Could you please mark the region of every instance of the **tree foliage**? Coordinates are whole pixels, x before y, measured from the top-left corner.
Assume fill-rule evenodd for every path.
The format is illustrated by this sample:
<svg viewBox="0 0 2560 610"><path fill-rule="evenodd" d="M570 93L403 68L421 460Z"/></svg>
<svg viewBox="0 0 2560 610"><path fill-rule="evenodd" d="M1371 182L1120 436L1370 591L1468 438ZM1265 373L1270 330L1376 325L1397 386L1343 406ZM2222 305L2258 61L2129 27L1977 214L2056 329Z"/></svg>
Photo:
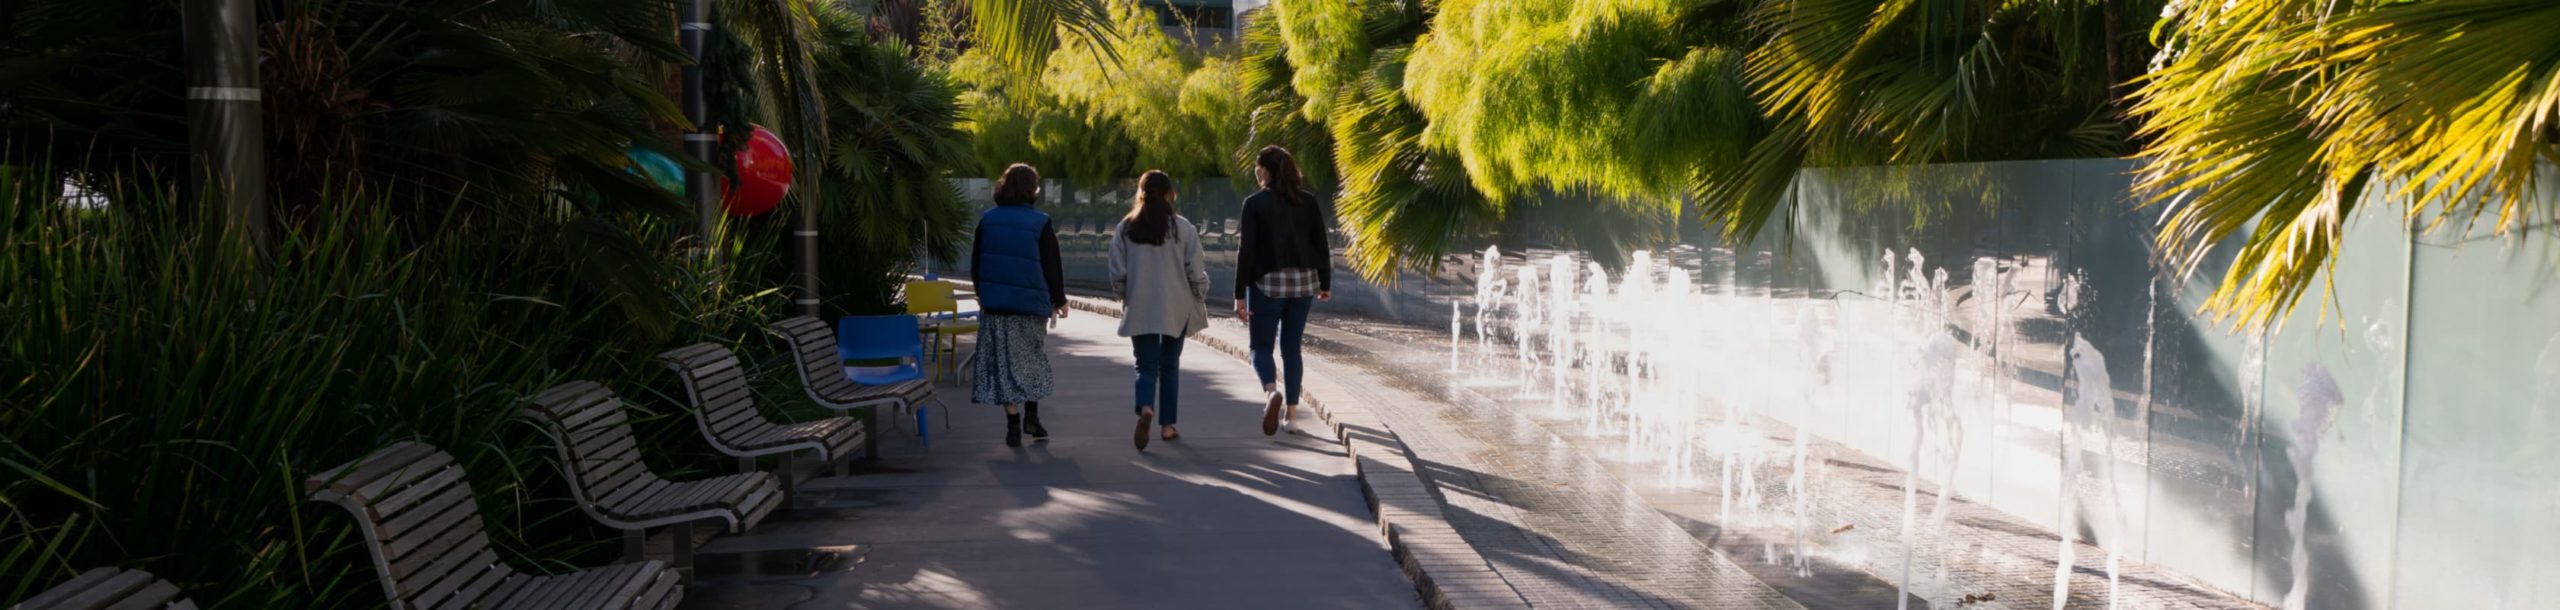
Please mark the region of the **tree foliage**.
<svg viewBox="0 0 2560 610"><path fill-rule="evenodd" d="M396 5L338 0L278 4L259 24L271 189L288 220L324 212L325 197L362 192L411 208L412 215L442 217L445 206L522 200L526 194L596 189L613 196L570 201L667 210L678 202L618 170L627 144L673 148L655 135L654 123L683 121L678 109L652 83L653 70L684 58L666 28L670 3L624 0L528 4L432 0ZM98 179L151 174L174 179L185 176L187 131L178 14L162 2L30 0L10 7L0 58L0 125L16 154L41 156L57 172Z"/></svg>
<svg viewBox="0 0 2560 610"><path fill-rule="evenodd" d="M977 43L990 51L985 57L997 64L1020 74L1036 74L1062 44L1078 39L1099 45L1095 48L1107 56L1117 54L1111 43L1115 37L1112 3L1101 0L969 0Z"/></svg>
<svg viewBox="0 0 2560 610"><path fill-rule="evenodd" d="M2543 185L2534 166L2560 158L2560 3L2531 0L2453 0L2426 2L2260 1L2183 4L2167 30L2168 46L2159 69L2143 82L2137 110L2146 121L2142 187L2169 209L2158 239L2163 250L2189 269L2206 259L2209 247L2236 236L2245 241L2208 304L2238 324L2267 324L2298 302L2339 248L2345 220L2375 197L2405 204L2412 223L2469 222L2476 215L2494 215L2498 231L2518 228Z"/></svg>
<svg viewBox="0 0 2560 610"><path fill-rule="evenodd" d="M554 0L531 2L305 0L262 3L258 29L271 191L293 226L256 257L189 216L221 207L183 193L188 139L178 15L167 2L25 0L0 7L0 315L7 323L0 370L28 371L0 390L0 599L17 599L95 565L142 567L174 580L201 601L223 607L346 608L382 605L352 521L304 501L299 479L394 440L426 440L454 453L470 473L499 555L516 566L594 565L609 558L614 538L571 510L542 443L510 418L522 397L569 378L613 379L625 398L647 404L648 353L699 340L740 346L743 367L777 367L758 329L781 311L783 223L750 218L721 242L702 242L677 198L623 169L629 146L655 149L700 168L671 144L687 124L672 100L680 50L671 0ZM775 126L798 155L797 205L821 205L832 304L846 311L885 305L888 281L916 251L952 255L967 214L944 177L969 163L955 87L896 47L868 41L861 19L821 0L720 0L705 68L716 126L735 143L750 122ZM697 443L654 443L653 462L679 476L727 465ZM637 418L645 443L697 434L679 418ZM66 202L66 178L108 200ZM797 390L755 389L788 409Z"/></svg>
<svg viewBox="0 0 2560 610"><path fill-rule="evenodd" d="M1090 182L1124 179L1151 168L1186 177L1230 176L1232 172L1224 160L1234 143L1245 139L1244 98L1236 60L1216 50L1184 46L1158 25L1153 13L1131 3L1113 8L1110 30L1098 36L1063 34L1063 42L1035 75L1007 70L985 51L975 50L961 57L953 69L970 81L970 123L980 164L990 177L1010 163L1029 162L1051 176Z"/></svg>
<svg viewBox="0 0 2560 610"><path fill-rule="evenodd" d="M847 12L831 11L822 14L817 75L825 82L852 85L827 88L824 99L827 119L826 165L809 169L825 185L811 201L804 197L800 204L820 206L823 286L836 287L828 295L837 311L862 314L885 313L892 301L893 276L904 273L919 253L946 259L958 256L971 210L946 177L974 166L967 135L960 127L959 87L939 72L911 61L909 49L893 39L876 43L862 21Z"/></svg>
<svg viewBox="0 0 2560 610"><path fill-rule="evenodd" d="M1576 156L1563 148L1606 148L1616 137L1582 126L1527 125L1584 110L1591 101L1555 97L1574 85L1539 82L1536 75L1487 73L1538 60L1539 47L1558 43L1512 29L1575 13L1570 9L1509 13L1517 4L1373 2L1337 3L1283 1L1272 4L1261 30L1248 33L1247 83L1252 89L1254 131L1239 158L1266 144L1290 145L1302 161L1337 175L1341 183L1335 211L1350 239L1351 263L1372 281L1391 281L1399 270L1430 270L1444 254L1496 236L1513 240L1542 239L1582 249L1611 264L1623 253L1666 237L1671 213L1605 189L1601 180L1546 180L1567 173L1544 164ZM1562 206L1530 206L1538 193L1574 195L1597 204L1560 213ZM1468 24L1455 31L1434 30L1434 23Z"/></svg>
<svg viewBox="0 0 2560 610"><path fill-rule="evenodd" d="M2231 2L2062 0L1461 0L1347 2L1276 0L1248 41L1249 147L1273 142L1327 148L1345 179L1340 214L1371 274L1427 263L1482 232L1519 223L1515 203L1583 199L1597 215L1682 212L1733 240L1749 239L1782 210L1799 169L2135 155L2145 158L2141 186L2164 211L2159 250L2191 271L2218 242L2239 237L2242 251L2208 308L2261 324L2295 304L2336 251L2343 220L2366 196L2380 196L2425 223L2493 214L2502 231L2522 224L2560 139L2560 5L2538 0L2236 0ZM1642 239L1563 239L1600 255Z"/></svg>

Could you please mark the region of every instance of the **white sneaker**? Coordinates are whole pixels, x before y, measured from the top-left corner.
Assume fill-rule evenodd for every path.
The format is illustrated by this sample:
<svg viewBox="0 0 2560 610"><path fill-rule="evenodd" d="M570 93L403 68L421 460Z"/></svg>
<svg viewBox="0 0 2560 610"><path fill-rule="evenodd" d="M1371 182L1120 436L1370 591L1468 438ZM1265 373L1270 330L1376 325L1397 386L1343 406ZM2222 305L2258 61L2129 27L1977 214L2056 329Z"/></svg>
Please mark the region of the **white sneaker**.
<svg viewBox="0 0 2560 610"><path fill-rule="evenodd" d="M1280 424L1281 430L1290 434L1304 434L1295 422L1293 418L1290 419L1283 419Z"/></svg>

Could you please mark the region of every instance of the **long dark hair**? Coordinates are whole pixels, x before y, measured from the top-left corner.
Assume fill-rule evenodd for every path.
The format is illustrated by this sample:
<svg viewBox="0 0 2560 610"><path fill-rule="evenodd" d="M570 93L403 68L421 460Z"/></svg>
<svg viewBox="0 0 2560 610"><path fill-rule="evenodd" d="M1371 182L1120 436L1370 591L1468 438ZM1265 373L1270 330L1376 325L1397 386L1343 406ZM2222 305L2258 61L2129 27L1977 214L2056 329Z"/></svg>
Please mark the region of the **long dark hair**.
<svg viewBox="0 0 2560 610"><path fill-rule="evenodd" d="M1022 163L1016 163L1004 169L993 192L993 202L1002 205L1027 204L1036 204L1041 192L1041 179L1037 171L1032 166Z"/></svg>
<svg viewBox="0 0 2560 610"><path fill-rule="evenodd" d="M1292 204L1303 205L1307 203L1303 189L1304 179L1291 153L1280 145L1270 145L1261 149L1256 158L1256 166L1263 171L1260 184L1265 189L1280 194L1284 200Z"/></svg>
<svg viewBox="0 0 2560 610"><path fill-rule="evenodd" d="M1124 237L1133 243L1161 246L1172 232L1174 185L1170 177L1159 170L1149 170L1138 179L1139 192L1124 220Z"/></svg>

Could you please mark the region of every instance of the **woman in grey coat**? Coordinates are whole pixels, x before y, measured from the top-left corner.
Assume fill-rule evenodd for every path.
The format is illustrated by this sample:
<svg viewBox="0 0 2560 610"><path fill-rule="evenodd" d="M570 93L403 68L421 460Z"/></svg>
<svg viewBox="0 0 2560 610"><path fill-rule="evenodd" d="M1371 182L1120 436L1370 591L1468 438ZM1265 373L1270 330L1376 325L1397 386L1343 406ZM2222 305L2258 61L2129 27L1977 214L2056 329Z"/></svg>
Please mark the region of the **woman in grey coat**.
<svg viewBox="0 0 2560 610"><path fill-rule="evenodd" d="M1136 362L1135 404L1138 418L1133 443L1143 451L1149 442L1151 424L1161 424L1163 440L1178 440L1177 422L1179 362L1185 339L1207 326L1205 298L1210 283L1198 234L1191 223L1173 211L1174 185L1166 173L1150 170L1139 179L1139 194L1128 213L1114 231L1109 251L1111 286L1125 307L1118 334L1130 339Z"/></svg>

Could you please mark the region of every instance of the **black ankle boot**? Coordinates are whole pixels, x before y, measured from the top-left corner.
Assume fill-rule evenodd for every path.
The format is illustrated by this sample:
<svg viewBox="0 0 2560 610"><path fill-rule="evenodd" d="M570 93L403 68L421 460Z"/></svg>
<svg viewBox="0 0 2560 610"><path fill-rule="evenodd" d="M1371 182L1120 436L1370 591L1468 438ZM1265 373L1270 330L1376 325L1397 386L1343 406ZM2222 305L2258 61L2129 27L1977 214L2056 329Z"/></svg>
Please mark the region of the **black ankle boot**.
<svg viewBox="0 0 2560 610"><path fill-rule="evenodd" d="M1022 432L1036 439L1049 437L1049 433L1041 423L1039 416L1039 407L1037 403L1026 403L1023 410L1021 428Z"/></svg>
<svg viewBox="0 0 2560 610"><path fill-rule="evenodd" d="M1022 443L1022 436L1024 417L1020 414L1007 414L1005 444L1009 447L1020 447Z"/></svg>

